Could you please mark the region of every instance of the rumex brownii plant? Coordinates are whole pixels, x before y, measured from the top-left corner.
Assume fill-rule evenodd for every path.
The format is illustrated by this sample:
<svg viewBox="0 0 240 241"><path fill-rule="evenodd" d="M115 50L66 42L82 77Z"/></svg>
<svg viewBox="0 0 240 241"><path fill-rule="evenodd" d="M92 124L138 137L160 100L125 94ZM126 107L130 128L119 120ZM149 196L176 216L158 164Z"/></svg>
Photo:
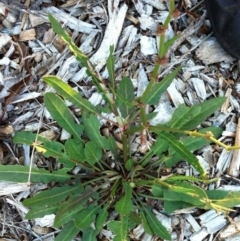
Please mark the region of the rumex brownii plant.
<svg viewBox="0 0 240 241"><path fill-rule="evenodd" d="M160 37L160 46L155 66L150 76L149 83L142 96L136 98L134 94L134 87L129 77L124 77L118 84L115 80L114 68L114 48L110 46L110 52L107 62L109 77L108 86L96 73L88 58L74 43L58 22L49 14L49 19L55 32L66 42L81 66L86 68L86 72L91 79L97 90L103 97L106 103L103 107L95 107L71 87L56 76L46 76L42 79L57 92L55 93L45 93L44 100L46 108L59 125L72 135L65 143L49 140L40 135L24 131L16 133L13 139L15 143L22 143L30 145L46 157L54 157L62 165L62 169L52 172L41 169L31 169L31 182L52 183L52 188L41 192L22 202L30 209L25 219L32 219L49 214L55 213L54 227L63 227L55 240L71 240L81 231L82 240L94 241L101 229L105 226L115 234L114 241L123 241L130 240L129 231L137 225L142 224L146 233L157 236L166 240L171 240L171 236L168 231L155 216L147 200L157 200L162 203L165 214L170 214L178 209L195 206L202 209L213 209L226 213L232 210L230 208L240 203L240 193L215 190L206 190L197 184L207 184L217 180L208 178L205 170L196 157L192 152L212 142L230 150L238 147L227 146L215 139L221 134L221 128L215 127L196 129L204 120L218 109L226 101L223 97L208 100L201 104L190 107L181 104L173 114L172 118L167 124L154 126L149 124L149 120L154 117L153 112L147 115L145 111L146 105L157 105L161 96L182 67L179 67L162 79L158 79L159 72L161 65L166 59L166 52L177 37L165 42L165 31L173 16L176 12L174 2L170 0L170 12L165 22L158 30ZM200 177L189 177L177 175L162 176L162 168L171 166L184 159L198 171ZM26 182L29 171L29 166L0 166L1 179L22 182ZM132 152L132 136L139 135L145 139L147 134L153 135L157 139L145 154L137 156ZM121 133L120 137L121 147L117 145L114 135L103 136L100 131L100 119L105 120ZM81 110L81 117L77 124L64 101L65 99ZM70 171L76 166L81 167L81 173L74 175ZM109 220L109 214L115 211L117 215L115 220ZM114 114L114 119L107 119L103 112Z"/></svg>

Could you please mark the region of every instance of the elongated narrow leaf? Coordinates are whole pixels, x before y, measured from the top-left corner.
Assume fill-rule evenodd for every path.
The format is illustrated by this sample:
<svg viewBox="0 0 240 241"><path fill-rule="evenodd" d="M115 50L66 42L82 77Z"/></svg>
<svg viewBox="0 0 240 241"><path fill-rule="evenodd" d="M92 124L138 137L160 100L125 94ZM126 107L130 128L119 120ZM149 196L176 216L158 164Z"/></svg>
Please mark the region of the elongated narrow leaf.
<svg viewBox="0 0 240 241"><path fill-rule="evenodd" d="M211 141L208 140L203 138L191 136L186 137L188 138L181 139L182 144L190 151L193 151L201 149L203 147L211 142ZM170 158L168 158L165 162L166 166L169 167L173 166L174 165L181 160L181 158L171 147L169 150L169 154ZM212 132L212 133L216 139L217 138L221 135L222 131L222 129L217 127L211 127L207 128L204 128L198 131L199 133L203 133Z"/></svg>
<svg viewBox="0 0 240 241"><path fill-rule="evenodd" d="M198 105L193 106L189 108L183 105L180 105L173 114L171 121L167 124L173 128L183 129L186 130L190 130L195 128L200 124L208 117L216 111L224 103L226 98L224 97L219 97L217 98L211 99L204 102Z"/></svg>
<svg viewBox="0 0 240 241"><path fill-rule="evenodd" d="M178 155L184 159L190 164L203 176L207 175L206 174L206 172L197 158L180 142L170 133L168 133L164 131L160 132L157 132L157 134L171 146Z"/></svg>
<svg viewBox="0 0 240 241"><path fill-rule="evenodd" d="M42 205L42 206L46 207L53 204L59 203L65 200L70 194L74 194L81 193L83 190L83 188L81 184L77 184L72 186L68 185L60 187L56 187L49 190L42 191L34 196L34 197L27 199L24 200L23 203L26 206L31 208L32 207L38 207Z"/></svg>
<svg viewBox="0 0 240 241"><path fill-rule="evenodd" d="M47 109L51 115L57 122L59 125L72 135L74 136L75 140L81 142L80 134L81 134L83 130L83 126L79 125L80 124L75 123L74 119L66 105L62 100L62 99L55 94L50 92L44 95L44 102Z"/></svg>
<svg viewBox="0 0 240 241"><path fill-rule="evenodd" d="M175 201L165 200L164 203L164 209L168 214L172 214L173 212L177 210L191 207L195 206L193 205L190 203L189 203L182 201Z"/></svg>
<svg viewBox="0 0 240 241"><path fill-rule="evenodd" d="M206 193L209 199L215 200L215 201L219 199L223 199L229 195L229 192L228 191L220 190L205 190Z"/></svg>
<svg viewBox="0 0 240 241"><path fill-rule="evenodd" d="M55 18L50 14L49 13L48 17L52 25L52 27L57 34L59 34L63 41L67 43L68 47L73 53L77 60L80 62L81 66L86 68L86 74L93 79L92 80L92 81L96 87L99 92L102 93L104 98L107 99L102 87L100 83L102 82L98 79L97 75L94 70L91 63L90 62L88 56L85 55L75 44L67 33L61 26Z"/></svg>
<svg viewBox="0 0 240 241"><path fill-rule="evenodd" d="M172 187L164 190L164 198L167 200L177 201L181 201L189 203L193 205L194 206L199 206L199 207L203 206L208 198L208 197L204 190L194 185L189 184L191 183L177 181L173 183Z"/></svg>
<svg viewBox="0 0 240 241"><path fill-rule="evenodd" d="M126 182L123 183L123 184L125 192L125 195L116 203L115 208L118 213L122 215L126 215L130 214L132 206L132 200L131 202L132 194L132 189L128 183Z"/></svg>
<svg viewBox="0 0 240 241"><path fill-rule="evenodd" d="M169 74L165 77L158 83L154 85L144 100L141 100L146 104L154 105L158 103L162 94L164 93L171 83L181 68L182 67L177 67L173 72Z"/></svg>
<svg viewBox="0 0 240 241"><path fill-rule="evenodd" d="M124 77L121 81L118 87L116 104L119 109L120 109L121 115L124 119L125 118L130 115L134 107L132 102L135 98L134 93L134 87L132 82L130 78L128 77Z"/></svg>
<svg viewBox="0 0 240 241"><path fill-rule="evenodd" d="M67 43L69 48L73 53L77 59L81 64L82 66L87 67L87 62L88 58L74 43L71 39L69 35L67 33L62 27L60 23L50 14L48 16L49 20L51 23L52 27L56 33L60 35L61 38Z"/></svg>
<svg viewBox="0 0 240 241"><path fill-rule="evenodd" d="M96 235L97 236L99 232L98 230L94 230L93 228L89 227L89 228L83 231L83 235L81 241L97 241Z"/></svg>
<svg viewBox="0 0 240 241"><path fill-rule="evenodd" d="M71 179L72 175L67 174L71 169L64 168L57 171L51 172L47 171L44 169L34 169L34 167L31 171L31 182L40 183L48 183L52 181L61 182L65 182ZM10 165L4 166L6 165L0 165L0 180L18 182L27 182L29 173L29 167L25 166L14 165Z"/></svg>
<svg viewBox="0 0 240 241"><path fill-rule="evenodd" d="M228 195L223 198L219 200L213 201L215 205L216 204L220 206L227 207L232 207L236 206L240 204L240 192L229 192Z"/></svg>
<svg viewBox="0 0 240 241"><path fill-rule="evenodd" d="M99 210L98 213L98 215L96 219L96 224L95 222L96 229L101 229L104 224L105 223L107 219L108 213L107 207L103 207L105 208Z"/></svg>
<svg viewBox="0 0 240 241"><path fill-rule="evenodd" d="M115 79L114 72L115 74L114 61L114 55L113 57L114 46L110 46L110 52L106 63L109 76L109 80L111 81L111 87L114 88L114 83Z"/></svg>
<svg viewBox="0 0 240 241"><path fill-rule="evenodd" d="M128 216L121 216L120 221L112 221L108 223L108 228L116 234L113 240L114 241L129 241L128 234Z"/></svg>
<svg viewBox="0 0 240 241"><path fill-rule="evenodd" d="M166 42L164 44L164 51L165 49L164 54L165 55L166 54L168 50L173 44L180 36L181 35L176 35L170 39Z"/></svg>
<svg viewBox="0 0 240 241"><path fill-rule="evenodd" d="M142 219L143 225L143 227L146 233L152 236L154 235L154 233L151 227L146 218L146 214L144 213L144 209L143 207L140 213Z"/></svg>
<svg viewBox="0 0 240 241"><path fill-rule="evenodd" d="M43 216L53 214L57 212L59 208L59 204L55 204L55 205L44 207L45 206L35 207L33 208L26 214L25 219L29 219L27 220L38 218L42 218Z"/></svg>
<svg viewBox="0 0 240 241"><path fill-rule="evenodd" d="M80 230L84 230L90 227L91 223L95 220L97 212L99 208L100 207L95 207L91 205L88 208L81 211L79 213L75 219L75 224Z"/></svg>
<svg viewBox="0 0 240 241"><path fill-rule="evenodd" d="M92 113L96 113L96 111L94 107L88 100L81 97L81 95L70 86L64 82L59 78L58 77L49 75L50 76L44 76L43 79L47 84L53 88L65 99L69 101L77 107L88 112Z"/></svg>
<svg viewBox="0 0 240 241"><path fill-rule="evenodd" d="M171 240L171 236L167 230L160 222L151 211L151 208L149 207L148 206L145 210L145 212L146 218L149 224L155 235L156 235L161 238L168 240Z"/></svg>
<svg viewBox="0 0 240 241"><path fill-rule="evenodd" d="M85 113L83 113L82 117L84 128L85 131L89 139L95 143L98 147L107 150L105 149L109 149L108 147L108 143L106 137L105 137L100 134L100 123L98 119L95 115L91 114L89 115Z"/></svg>
<svg viewBox="0 0 240 241"><path fill-rule="evenodd" d="M64 226L61 230L60 232L54 240L57 241L69 241L73 240L76 235L81 231L75 226L73 221L71 221L69 222L65 225Z"/></svg>
<svg viewBox="0 0 240 241"><path fill-rule="evenodd" d="M64 224L75 217L80 211L84 209L84 206L89 199L90 198L95 194L92 190L91 188L86 188L84 192L80 194L77 194L75 195L66 202L65 202L60 206L59 210L56 214L56 216L54 222L54 226L57 227L58 227Z"/></svg>

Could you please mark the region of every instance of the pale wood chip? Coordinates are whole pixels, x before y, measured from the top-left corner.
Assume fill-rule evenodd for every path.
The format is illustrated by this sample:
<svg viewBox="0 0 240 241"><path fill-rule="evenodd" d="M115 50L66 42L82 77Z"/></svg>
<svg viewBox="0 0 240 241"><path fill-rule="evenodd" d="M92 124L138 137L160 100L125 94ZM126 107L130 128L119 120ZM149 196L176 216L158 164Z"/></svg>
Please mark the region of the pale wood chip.
<svg viewBox="0 0 240 241"><path fill-rule="evenodd" d="M216 167L216 171L220 171L218 172L222 173L229 167L231 159L232 159L233 151L226 151L224 148L218 160Z"/></svg>
<svg viewBox="0 0 240 241"><path fill-rule="evenodd" d="M194 232L196 232L200 231L201 227L200 226L195 219L191 214L185 214L184 216L189 223L192 227L194 230Z"/></svg>
<svg viewBox="0 0 240 241"><path fill-rule="evenodd" d="M228 54L225 51L220 45L215 38L212 37L205 41L196 51L196 56L201 60L207 65L215 63L218 63L222 61L229 62L231 62L235 59Z"/></svg>
<svg viewBox="0 0 240 241"><path fill-rule="evenodd" d="M44 19L41 17L34 14L29 14L29 19L31 23L31 25L33 28L46 22L47 22L46 19Z"/></svg>
<svg viewBox="0 0 240 241"><path fill-rule="evenodd" d="M0 2L0 14L4 16L6 15L7 8L5 4Z"/></svg>
<svg viewBox="0 0 240 241"><path fill-rule="evenodd" d="M54 220L55 216L55 214L50 214L52 215L45 215L44 217L40 218L36 218L35 221L35 225L42 227L53 227Z"/></svg>
<svg viewBox="0 0 240 241"><path fill-rule="evenodd" d="M240 240L240 236L239 231L235 228L237 227L240 231L240 216L238 216L233 219L234 223L235 224L230 224L220 232L219 237L221 241L231 241L229 240L234 241L234 240L236 241ZM235 239L230 239L233 238Z"/></svg>
<svg viewBox="0 0 240 241"><path fill-rule="evenodd" d="M10 77L6 77L4 80L4 88L1 90L0 95L0 99L1 99L9 95L10 93L9 91L12 86L18 83L23 79L20 78Z"/></svg>
<svg viewBox="0 0 240 241"><path fill-rule="evenodd" d="M224 114L228 113L228 109L230 104L230 98L232 91L232 89L230 88L228 88L225 95L227 98L225 102L224 103L221 108L221 112L226 113Z"/></svg>
<svg viewBox="0 0 240 241"><path fill-rule="evenodd" d="M21 102L29 100L34 99L42 95L41 93L35 92L30 92L28 93L23 94L19 95L18 95L14 97L12 102L11 102L12 104Z"/></svg>
<svg viewBox="0 0 240 241"><path fill-rule="evenodd" d="M185 102L184 101L184 100L181 94L176 88L175 84L175 80L174 80L167 89L168 94L169 94L174 105L176 107Z"/></svg>
<svg viewBox="0 0 240 241"><path fill-rule="evenodd" d="M157 9L160 10L166 10L166 5L164 0L142 0L143 2L151 5Z"/></svg>
<svg viewBox="0 0 240 241"><path fill-rule="evenodd" d="M73 16L71 16L67 13L62 10L52 6L53 7L49 7L42 10L47 14L50 13L60 22L67 24L65 25L72 29L79 32L86 33L90 34L92 31L96 31L99 32L99 30L97 30L95 25L84 22L80 20Z"/></svg>
<svg viewBox="0 0 240 241"><path fill-rule="evenodd" d="M28 190L29 190L30 187L29 186L27 183L21 183L7 182L3 181L5 182L0 182L0 196L13 194Z"/></svg>
<svg viewBox="0 0 240 241"><path fill-rule="evenodd" d="M146 88L149 82L148 79L147 75L141 63L139 66L138 80L137 85L137 97L143 96L142 95Z"/></svg>
<svg viewBox="0 0 240 241"><path fill-rule="evenodd" d="M157 54L157 51L156 42L155 38L145 36L141 36L141 42L140 40L141 49L141 53L146 56L148 55L152 55Z"/></svg>
<svg viewBox="0 0 240 241"><path fill-rule="evenodd" d="M109 54L109 46L116 46L121 32L122 30L124 20L126 16L126 13L128 8L126 4L124 4L119 8L115 8L113 12L111 12L109 21L107 27L105 31L104 37L100 46L98 50L90 59L91 63L95 65L97 71L98 70L99 71L105 65L107 58Z"/></svg>
<svg viewBox="0 0 240 241"><path fill-rule="evenodd" d="M8 198L6 198L6 202L10 204L15 207L18 211L22 212L24 215L28 213L27 212L29 211L29 209L23 206L22 203L18 202L19 201L12 200Z"/></svg>
<svg viewBox="0 0 240 241"><path fill-rule="evenodd" d="M35 40L36 38L36 33L34 28L30 29L23 31L19 34L19 41L24 41Z"/></svg>
<svg viewBox="0 0 240 241"><path fill-rule="evenodd" d="M179 46L190 36L197 32L202 25L206 17L206 12L204 12L202 16L195 22L191 22L191 24L184 30L182 32L180 36L174 43L171 47L171 51L175 52L178 47ZM193 45L193 46L196 45L196 41Z"/></svg>
<svg viewBox="0 0 240 241"><path fill-rule="evenodd" d="M205 100L207 97L206 88L202 79L196 78L190 78L189 81L194 86L194 90L195 89L198 96L201 100Z"/></svg>
<svg viewBox="0 0 240 241"><path fill-rule="evenodd" d="M11 41L12 38L7 34L4 34L0 33L0 50L7 44Z"/></svg>

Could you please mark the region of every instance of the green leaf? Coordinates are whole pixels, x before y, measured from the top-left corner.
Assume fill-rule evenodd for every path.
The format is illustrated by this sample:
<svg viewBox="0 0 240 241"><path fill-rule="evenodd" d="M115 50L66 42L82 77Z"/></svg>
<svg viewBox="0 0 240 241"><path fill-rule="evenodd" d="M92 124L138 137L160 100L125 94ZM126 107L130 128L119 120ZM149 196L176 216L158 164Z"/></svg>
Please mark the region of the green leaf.
<svg viewBox="0 0 240 241"><path fill-rule="evenodd" d="M143 227L146 233L152 236L154 235L154 233L146 218L146 216L144 212L144 208L143 207L140 213L142 219L143 225Z"/></svg>
<svg viewBox="0 0 240 241"><path fill-rule="evenodd" d="M40 138L42 137L40 136L38 137L38 141L44 142L41 144L36 144L35 146L37 151L41 153L46 157L50 157L51 156L57 158L57 157L61 157L66 158L67 156L63 153L64 149L64 145L59 142L53 141L48 140L44 138Z"/></svg>
<svg viewBox="0 0 240 241"><path fill-rule="evenodd" d="M108 147L108 143L106 137L102 136L100 133L100 123L98 119L95 115L92 114L88 115L85 113L83 113L82 117L84 128L85 131L89 139L95 143L99 148L107 150L109 149Z"/></svg>
<svg viewBox="0 0 240 241"><path fill-rule="evenodd" d="M73 240L76 235L81 231L75 226L73 221L71 221L69 222L65 225L64 226L61 230L57 236L54 240L57 241L69 241Z"/></svg>
<svg viewBox="0 0 240 241"><path fill-rule="evenodd" d="M214 201L213 200L214 204L225 207L226 209L227 207L230 208L236 206L240 204L240 192L229 192L228 195L223 198L219 200Z"/></svg>
<svg viewBox="0 0 240 241"><path fill-rule="evenodd" d="M159 112L157 111L153 112L152 112L146 115L147 122L148 121L150 121L151 120L158 115Z"/></svg>
<svg viewBox="0 0 240 241"><path fill-rule="evenodd" d="M180 142L170 133L164 132L166 131L160 131L162 132L157 132L158 135L170 145L173 149L180 157L184 159L196 169L200 174L200 175L205 176L206 174L205 170L204 169L197 158Z"/></svg>
<svg viewBox="0 0 240 241"><path fill-rule="evenodd" d="M135 98L134 91L134 87L132 82L130 78L128 77L124 77L121 81L118 87L116 104L119 109L120 109L121 115L124 118L128 117L131 113L134 107L133 106L132 102L133 102Z"/></svg>
<svg viewBox="0 0 240 241"><path fill-rule="evenodd" d="M161 186L158 184L153 184L152 189L152 194L156 197L163 197L164 191L162 187L163 186Z"/></svg>
<svg viewBox="0 0 240 241"><path fill-rule="evenodd" d="M206 145L210 143L211 141L208 140L203 138L191 136L189 136L181 140L182 144L190 151L193 151L198 150L202 148ZM173 166L174 165L181 160L181 158L171 147L169 150L169 154L170 158L168 158L165 162L166 166L169 167ZM222 129L217 127L210 127L208 128L204 128L198 131L200 133L206 133L210 131L211 131L215 138L217 138L221 135L222 131Z"/></svg>
<svg viewBox="0 0 240 241"><path fill-rule="evenodd" d="M42 206L46 207L54 204L59 203L65 200L70 194L74 194L81 193L83 190L83 188L81 184L79 183L80 184L72 185L74 186L68 185L60 187L56 187L49 190L42 191L34 196L34 197L27 199L24 200L23 203L26 207L37 207Z"/></svg>
<svg viewBox="0 0 240 241"><path fill-rule="evenodd" d="M107 219L108 213L107 207L102 208L104 209L100 209L98 215L96 219L96 224L95 222L96 229L101 229L104 224L105 223Z"/></svg>
<svg viewBox="0 0 240 241"><path fill-rule="evenodd" d="M169 74L165 77L158 83L154 84L150 91L144 100L141 100L146 104L154 105L158 104L159 101L162 94L164 93L171 83L181 68L182 67L177 67L173 72Z"/></svg>
<svg viewBox="0 0 240 241"><path fill-rule="evenodd" d="M72 51L76 58L81 64L81 65L85 67L89 66L87 64L88 57L85 55L83 53L74 43L71 39L69 35L67 33L62 27L60 23L50 14L48 14L49 22L50 20L53 30L58 34L59 34L62 39L62 40L68 44L68 48Z"/></svg>
<svg viewBox="0 0 240 241"><path fill-rule="evenodd" d="M130 214L132 206L132 200L131 202L132 194L132 189L128 183L126 182L123 183L123 184L125 192L125 195L116 203L115 208L118 213L122 215L126 215Z"/></svg>
<svg viewBox="0 0 240 241"><path fill-rule="evenodd" d="M115 160L119 161L117 160L119 160L118 149L116 142L116 141L112 135L111 137L110 137L107 139L108 143L109 150L113 153Z"/></svg>
<svg viewBox="0 0 240 241"><path fill-rule="evenodd" d="M49 92L44 95L44 102L47 109L53 118L56 120L60 127L64 128L67 132L74 136L74 137L78 142L82 142L80 135L81 134L83 130L83 126L80 125L76 123L72 115L66 105L62 100L62 99L55 94L50 92Z"/></svg>
<svg viewBox="0 0 240 241"><path fill-rule="evenodd" d="M99 208L100 207L95 207L92 205L91 204L88 208L80 211L75 219L75 224L80 230L84 230L90 227L91 223L95 220L97 212Z"/></svg>
<svg viewBox="0 0 240 241"><path fill-rule="evenodd" d="M142 219L141 215L135 212L131 212L130 214L130 218L134 223L139 225L142 224Z"/></svg>
<svg viewBox="0 0 240 241"><path fill-rule="evenodd" d="M229 193L228 191L220 190L205 190L206 193L209 199L213 199L214 200L218 199L222 199L226 197Z"/></svg>
<svg viewBox="0 0 240 241"><path fill-rule="evenodd" d="M40 183L48 183L52 181L59 182L63 183L71 179L72 175L67 174L71 169L64 168L57 171L51 172L47 171L44 169L34 169L34 167L31 171L31 182ZM0 180L18 182L26 182L28 181L29 171L29 167L25 166L14 165L10 165L4 166L5 165L0 165Z"/></svg>
<svg viewBox="0 0 240 241"><path fill-rule="evenodd" d="M60 164L61 162L65 167L69 168L73 168L75 165L74 161L73 163L71 159L67 158L63 158L59 157L61 158L57 158L57 160Z"/></svg>
<svg viewBox="0 0 240 241"><path fill-rule="evenodd" d="M93 192L92 188L86 188L84 192L81 194L77 194L73 196L68 200L61 205L58 212L57 211L56 216L54 221L54 225L55 227L59 227L75 217L80 211L84 209L84 205L86 204L89 199L95 195L95 192Z"/></svg>
<svg viewBox="0 0 240 241"><path fill-rule="evenodd" d="M25 217L25 219L31 220L30 219L40 218L46 215L49 215L57 212L59 208L59 204L55 204L55 205L45 207L41 206L39 207L35 207L31 209L28 212Z"/></svg>
<svg viewBox="0 0 240 241"><path fill-rule="evenodd" d="M195 205L192 205L192 204L181 201L173 201L165 200L164 203L164 209L168 214L172 214L174 211L186 208L192 207Z"/></svg>
<svg viewBox="0 0 240 241"><path fill-rule="evenodd" d="M151 159L154 155L161 156L163 152L165 152L167 149L169 145L161 138L158 137L156 141L154 143L151 148L152 149L148 151L142 159L141 162L141 166L143 166L144 167Z"/></svg>
<svg viewBox="0 0 240 241"><path fill-rule="evenodd" d="M168 240L171 240L171 236L167 230L160 222L151 211L151 207L148 207L144 209L147 221L149 224L149 225L154 233L156 235L161 238Z"/></svg>
<svg viewBox="0 0 240 241"><path fill-rule="evenodd" d="M109 80L111 81L111 87L114 88L115 76L114 71L115 73L114 62L114 55L113 57L114 46L110 46L110 52L106 62L108 72L109 76Z"/></svg>
<svg viewBox="0 0 240 241"><path fill-rule="evenodd" d="M83 235L81 241L97 241L96 235L97 236L99 232L98 230L95 230L90 227L89 228L83 231Z"/></svg>
<svg viewBox="0 0 240 241"><path fill-rule="evenodd" d="M132 159L130 159L126 162L125 167L127 170L128 171L129 171L133 168L134 162L134 160Z"/></svg>
<svg viewBox="0 0 240 241"><path fill-rule="evenodd" d="M49 75L50 76L44 76L43 79L47 84L53 88L65 99L69 101L77 107L88 112L97 114L96 113L96 111L94 107L88 100L81 97L81 95L70 86L64 82L59 78L58 77Z"/></svg>
<svg viewBox="0 0 240 241"><path fill-rule="evenodd" d="M212 99L211 99L204 102L198 105L195 105L189 108L184 105L179 105L178 107L173 114L171 121L167 125L172 127L171 128L187 130L190 130L195 128L200 124L208 117L212 114L219 108L220 108L225 101L227 99L224 97L220 97Z"/></svg>
<svg viewBox="0 0 240 241"><path fill-rule="evenodd" d="M17 132L16 132L13 138L13 142L16 144L21 144L32 145L34 142L36 138L36 134L31 133L33 132L23 131L19 131Z"/></svg>
<svg viewBox="0 0 240 241"><path fill-rule="evenodd" d="M69 157L75 160L75 161L80 163L86 159L84 152L84 148L82 144L80 143L76 143L74 139L68 139L65 143L65 149Z"/></svg>
<svg viewBox="0 0 240 241"><path fill-rule="evenodd" d="M108 223L108 229L115 233L116 235L113 240L114 241L129 241L128 234L128 216L126 217L121 216L121 217L120 221L112 221Z"/></svg>
<svg viewBox="0 0 240 241"><path fill-rule="evenodd" d="M197 206L200 207L204 205L208 199L208 197L205 191L202 189L194 185L189 184L191 183L177 181L173 183L175 185L171 185L171 188L165 189L164 192L164 199L168 200L177 201L181 201L189 203L193 205L193 206Z"/></svg>
<svg viewBox="0 0 240 241"><path fill-rule="evenodd" d="M23 131L21 132L17 132L15 136L14 137L14 142L17 143L23 143L29 145L33 145L35 146L37 151L41 153L46 157L52 156L53 157L58 158L59 161L63 161L63 162L67 167L71 168L74 166L74 162L71 160L69 160L68 156L63 152L64 150L64 146L60 142L52 141L49 140L45 138L40 135L34 134L30 132ZM37 142L34 141L37 140Z"/></svg>
<svg viewBox="0 0 240 241"><path fill-rule="evenodd" d="M86 143L84 151L84 153L86 157L86 162L92 165L93 165L101 159L102 155L102 151L94 142L90 141L91 142Z"/></svg>
<svg viewBox="0 0 240 241"><path fill-rule="evenodd" d="M173 44L180 36L181 35L176 35L174 36L170 39L164 43L164 51L165 49L164 56L166 54L168 50Z"/></svg>

